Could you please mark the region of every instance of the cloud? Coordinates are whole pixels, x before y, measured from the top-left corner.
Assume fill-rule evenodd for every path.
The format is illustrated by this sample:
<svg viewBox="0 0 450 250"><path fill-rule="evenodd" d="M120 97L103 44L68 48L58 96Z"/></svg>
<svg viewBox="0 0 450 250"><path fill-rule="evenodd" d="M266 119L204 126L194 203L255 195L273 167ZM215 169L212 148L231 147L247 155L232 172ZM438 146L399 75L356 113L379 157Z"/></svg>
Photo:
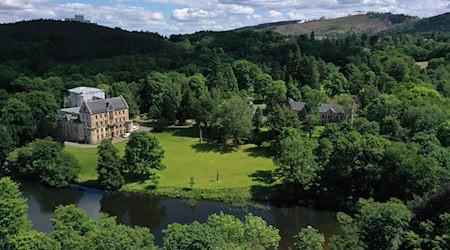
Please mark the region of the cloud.
<svg viewBox="0 0 450 250"><path fill-rule="evenodd" d="M0 8L0 22L8 22L41 18L56 19L62 19L72 17L76 14L84 14L85 17L93 22L110 27L119 27L130 30L155 30L155 26L162 28L166 28L167 26L164 16L162 12L157 12L141 7L132 6L121 4L117 4L109 6L95 6L90 4L76 3L57 4L49 6L35 5L36 1L34 3L29 5L25 8L17 9L13 11Z"/></svg>
<svg viewBox="0 0 450 250"><path fill-rule="evenodd" d="M203 19L210 19L215 17L220 14L219 13L218 11L210 11L201 9L193 8L185 8L181 9L174 9L172 12L172 18L176 20L176 21L187 22L191 22Z"/></svg>
<svg viewBox="0 0 450 250"><path fill-rule="evenodd" d="M281 12L274 10L269 10L268 13L268 17L271 18L279 19L279 18L283 17L283 14Z"/></svg>
<svg viewBox="0 0 450 250"><path fill-rule="evenodd" d="M356 13L355 11L372 11L402 13L415 16L425 17L440 14L450 9L450 0L121 0L89 1L83 0L79 3L66 0L0 0L0 23L41 18L61 19L71 17L75 14L84 14L85 18L102 25L113 27L121 27L128 30L140 30L155 31L167 35L174 33L189 33L201 30L225 30L264 23L285 20L307 20L316 19L324 16L328 18L338 17Z"/></svg>
<svg viewBox="0 0 450 250"><path fill-rule="evenodd" d="M288 12L286 16L289 18L287 19L294 20L304 20L306 18L305 15L299 12L293 11L289 11L291 12Z"/></svg>
<svg viewBox="0 0 450 250"><path fill-rule="evenodd" d="M251 7L242 5L232 4L220 4L218 5L219 9L220 9L230 14L236 14L251 15L254 13L254 9Z"/></svg>

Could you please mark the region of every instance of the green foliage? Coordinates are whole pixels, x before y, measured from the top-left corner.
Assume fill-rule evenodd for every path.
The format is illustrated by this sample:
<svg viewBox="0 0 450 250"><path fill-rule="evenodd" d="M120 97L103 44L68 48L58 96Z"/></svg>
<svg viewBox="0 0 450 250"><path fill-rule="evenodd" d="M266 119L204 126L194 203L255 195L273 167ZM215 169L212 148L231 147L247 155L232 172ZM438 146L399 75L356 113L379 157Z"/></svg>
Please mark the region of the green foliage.
<svg viewBox="0 0 450 250"><path fill-rule="evenodd" d="M139 106L138 106L136 98L131 90L129 86L126 82L115 82L117 83L112 83L109 90L108 89L108 94L110 97L114 97L122 95L127 103L129 107L129 115L132 117L139 115Z"/></svg>
<svg viewBox="0 0 450 250"><path fill-rule="evenodd" d="M77 178L80 171L80 166L78 162L71 154L64 152L60 144L54 141L50 138L38 139L24 147L19 149L17 155L17 159L14 165L14 169L17 173L22 174L36 178L45 183L51 186L58 187L62 187L67 186Z"/></svg>
<svg viewBox="0 0 450 250"><path fill-rule="evenodd" d="M153 170L161 170L166 167L162 164L162 160L164 157L164 150L160 145L158 140L148 132L136 132L131 135L126 147L124 160L125 160L124 166L126 171L133 174L142 175L148 177L154 175Z"/></svg>
<svg viewBox="0 0 450 250"><path fill-rule="evenodd" d="M268 119L267 123L271 130L277 133L280 133L283 129L284 128L295 128L299 130L303 127L298 117L297 113L293 111L289 108L283 105L275 105L275 106L271 108L268 112Z"/></svg>
<svg viewBox="0 0 450 250"><path fill-rule="evenodd" d="M437 137L438 137L442 145L446 147L450 147L450 121L445 121L447 122L442 123L438 129L437 133Z"/></svg>
<svg viewBox="0 0 450 250"><path fill-rule="evenodd" d="M118 149L113 145L111 140L107 139L108 140L102 140L101 144L97 147L98 149L98 163L97 167L98 179L99 182L102 187L108 190L117 190L121 188L124 183L124 179L121 172L121 163L120 158L118 155Z"/></svg>
<svg viewBox="0 0 450 250"><path fill-rule="evenodd" d="M275 156L274 160L277 166L275 171L276 175L282 179L283 183L290 185L300 185L304 190L308 190L314 183L320 170L320 168L316 160L314 153L315 144L310 140L301 136L295 129L287 128L281 132L279 143L279 149L276 151L280 152Z"/></svg>
<svg viewBox="0 0 450 250"><path fill-rule="evenodd" d="M263 117L264 119L263 110L260 107L256 108L256 109L252 120L255 131L259 131L262 128L263 124Z"/></svg>
<svg viewBox="0 0 450 250"><path fill-rule="evenodd" d="M256 96L256 98L260 99L264 99L266 98L266 94L269 87L273 83L273 79L272 78L269 74L262 73L258 75L257 75L254 82L254 92Z"/></svg>
<svg viewBox="0 0 450 250"><path fill-rule="evenodd" d="M325 238L323 234L319 233L320 232L316 229L310 226L306 227L308 228L303 228L295 237L295 245L298 250L322 250L324 246L325 240Z"/></svg>
<svg viewBox="0 0 450 250"><path fill-rule="evenodd" d="M8 244L7 249L24 250L57 250L61 249L60 243L43 233L38 232L33 230L34 231L29 231L20 233L15 235L8 240Z"/></svg>
<svg viewBox="0 0 450 250"><path fill-rule="evenodd" d="M207 77L208 79L208 85L209 89L216 89L222 93L233 92L238 92L238 81L236 78L231 65L227 63L222 63L219 57L215 54L210 61L208 73Z"/></svg>
<svg viewBox="0 0 450 250"><path fill-rule="evenodd" d="M58 206L55 211L55 216L51 219L55 230L49 235L61 243L62 249L114 249L118 250L125 249L156 249L153 242L153 236L148 229L139 227L130 227L116 223L116 217L103 216L100 220L96 221L92 219L82 210L72 205L66 206Z"/></svg>
<svg viewBox="0 0 450 250"><path fill-rule="evenodd" d="M18 93L17 98L30 107L35 124L37 124L38 134L37 132L38 137L43 137L51 135L53 131L56 127L56 121L59 110L59 106L53 94L41 91L34 91L27 93Z"/></svg>
<svg viewBox="0 0 450 250"><path fill-rule="evenodd" d="M163 249L265 249L278 246L280 239L277 229L269 225L259 217L255 217L250 214L245 217L244 223L232 215L218 214L209 215L207 222L203 224L195 222L185 225L177 224L179 223L170 224L167 229L163 230L164 238Z"/></svg>
<svg viewBox="0 0 450 250"><path fill-rule="evenodd" d="M246 60L238 60L233 62L232 67L238 83L239 89L253 89L255 80L258 75L262 73L261 69L255 64L252 63Z"/></svg>
<svg viewBox="0 0 450 250"><path fill-rule="evenodd" d="M330 249L399 249L403 242L403 236L407 229L412 216L411 211L402 203L398 200L391 200L385 203L375 202L371 199L367 200L361 199L358 203L358 213L352 218L344 214L338 214L338 221L340 222L342 229L337 235L332 237L330 244Z"/></svg>
<svg viewBox="0 0 450 250"><path fill-rule="evenodd" d="M6 127L0 124L0 138L2 138L0 141L0 166L4 166L3 165L9 155L10 152L13 151L14 147L14 142L9 131L8 131Z"/></svg>
<svg viewBox="0 0 450 250"><path fill-rule="evenodd" d="M5 125L7 129L11 134L16 144L24 144L29 141L33 139L37 130L37 126L34 119L32 110L29 106L18 99L14 98L10 98L5 106L2 110L0 120Z"/></svg>
<svg viewBox="0 0 450 250"><path fill-rule="evenodd" d="M174 122L176 119L175 115L179 109L179 106L182 98L181 93L181 83L177 82L170 78L169 74L164 74L156 72L151 72L146 78L144 82L144 87L143 92L141 98L144 102L141 107L141 111L148 112L150 118L157 119L164 117L168 119L169 121Z"/></svg>
<svg viewBox="0 0 450 250"><path fill-rule="evenodd" d="M21 197L19 186L8 177L0 178L0 248L5 248L9 237L12 237L28 230L31 228L31 223L27 216L27 211L28 207L25 199Z"/></svg>
<svg viewBox="0 0 450 250"><path fill-rule="evenodd" d="M391 200L385 203L374 202L373 200L360 200L358 204L358 213L355 217L355 221L360 229L360 238L366 245L370 249L398 249L402 242L402 236L408 226L409 222L412 218L412 214L406 206L397 200Z"/></svg>
<svg viewBox="0 0 450 250"><path fill-rule="evenodd" d="M365 244L359 239L360 230L352 217L344 213L339 212L337 215L337 220L340 225L340 231L330 239L329 245L331 250L361 250L365 249Z"/></svg>
<svg viewBox="0 0 450 250"><path fill-rule="evenodd" d="M266 99L266 102L269 104L277 103L281 103L285 101L286 100L287 90L285 82L281 80L276 80L278 81L274 81L267 87L265 95Z"/></svg>
<svg viewBox="0 0 450 250"><path fill-rule="evenodd" d="M213 126L219 133L221 139L223 143L226 143L228 139L233 139L235 145L241 144L250 136L253 129L252 118L253 120L253 110L251 106L245 100L238 96L234 96L228 100L225 100L218 108L214 115L214 122Z"/></svg>
<svg viewBox="0 0 450 250"><path fill-rule="evenodd" d="M162 132L166 130L170 123L170 122L167 118L163 117L160 117L156 122L154 126L154 131L157 132Z"/></svg>

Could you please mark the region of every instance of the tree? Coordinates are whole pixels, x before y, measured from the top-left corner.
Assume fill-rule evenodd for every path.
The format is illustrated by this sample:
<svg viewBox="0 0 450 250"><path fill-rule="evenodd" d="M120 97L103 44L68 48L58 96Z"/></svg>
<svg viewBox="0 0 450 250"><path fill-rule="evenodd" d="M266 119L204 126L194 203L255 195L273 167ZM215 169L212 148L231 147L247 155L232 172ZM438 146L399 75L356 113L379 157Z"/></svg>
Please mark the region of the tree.
<svg viewBox="0 0 450 250"><path fill-rule="evenodd" d="M164 238L163 249L214 249L218 248L227 249L266 249L271 247L276 248L281 240L277 229L272 226L267 225L267 223L259 217L252 216L251 214L245 216L245 221L243 222L231 215L221 214L214 214L209 216L206 223L202 224L196 221L190 224L184 225L176 223L169 225L167 229L163 230Z"/></svg>
<svg viewBox="0 0 450 250"><path fill-rule="evenodd" d="M105 215L98 221L92 219L82 210L71 204L66 206L58 206L55 211L55 215L52 219L54 230L50 235L61 244L62 249L107 249L118 250L125 249L129 250L136 249L155 249L153 241L153 236L147 228L137 227L133 227L117 224L116 218Z"/></svg>
<svg viewBox="0 0 450 250"><path fill-rule="evenodd" d="M5 106L2 110L1 121L11 133L12 137L16 144L20 144L22 145L29 141L33 139L35 134L37 130L37 126L35 122L31 108L27 105L18 99L14 98L10 98Z"/></svg>
<svg viewBox="0 0 450 250"><path fill-rule="evenodd" d="M10 152L14 150L14 144L15 144L9 132L6 127L0 124L0 138L2 138L0 141L0 169L2 168Z"/></svg>
<svg viewBox="0 0 450 250"><path fill-rule="evenodd" d="M108 92L108 93L110 97L114 97L122 95L127 103L129 107L129 113L131 117L135 117L135 116L139 115L139 106L138 106L136 98L126 82L114 82L116 83L112 83Z"/></svg>
<svg viewBox="0 0 450 250"><path fill-rule="evenodd" d="M125 170L131 173L145 176L150 177L156 173L151 172L154 170L161 170L166 167L162 164L162 160L164 157L164 150L160 145L158 140L148 132L136 132L131 135L126 147L124 161L125 159Z"/></svg>
<svg viewBox="0 0 450 250"><path fill-rule="evenodd" d="M219 57L215 56L211 59L207 79L208 77L208 85L210 89L216 89L224 93L230 92L234 92L238 91L238 81L235 76L231 65L227 63L222 63Z"/></svg>
<svg viewBox="0 0 450 250"><path fill-rule="evenodd" d="M54 230L49 235L60 243L62 249L71 249L80 250L84 249L83 245L86 241L84 235L95 227L95 222L82 210L78 208L74 204L65 206L60 205L56 207L53 218L51 220Z"/></svg>
<svg viewBox="0 0 450 250"><path fill-rule="evenodd" d="M175 116L179 108L181 100L181 84L173 81L169 76L169 75L156 72L152 72L145 78L143 93L141 99L146 101L142 104L143 112L148 112L150 118L156 119L164 117L173 122L177 119Z"/></svg>
<svg viewBox="0 0 450 250"><path fill-rule="evenodd" d="M450 147L450 120L441 124L437 132L437 136L439 139L442 145L446 147Z"/></svg>
<svg viewBox="0 0 450 250"><path fill-rule="evenodd" d="M272 83L273 81L272 77L268 74L262 73L263 74L259 74L255 79L254 84L254 92L256 96L257 99L265 99L266 97L267 90Z"/></svg>
<svg viewBox="0 0 450 250"><path fill-rule="evenodd" d="M104 216L97 222L93 230L88 231L85 235L86 240L83 245L83 249L97 249L120 250L146 249L151 250L156 250L157 248L154 244L154 238L149 229L141 227L131 227L119 224L116 223L116 217Z"/></svg>
<svg viewBox="0 0 450 250"><path fill-rule="evenodd" d="M223 102L218 108L214 115L215 119L214 125L213 125L218 132L220 137L224 144L230 139L233 139L235 146L243 143L244 139L251 135L253 127L252 122L253 114L253 110L251 106L244 100L240 96L235 96L230 99Z"/></svg>
<svg viewBox="0 0 450 250"><path fill-rule="evenodd" d="M299 63L298 72L295 78L303 87L303 85L307 85L313 88L317 88L319 83L319 76L320 78L317 60L314 57L310 56L302 56L300 59Z"/></svg>
<svg viewBox="0 0 450 250"><path fill-rule="evenodd" d="M295 245L298 250L322 250L325 242L325 238L323 234L321 233L316 229L310 226L306 227L308 228L303 228L295 237Z"/></svg>
<svg viewBox="0 0 450 250"><path fill-rule="evenodd" d="M5 177L0 179L0 249L5 247L9 237L25 232L31 229L31 223L27 216L27 211L28 207L25 199L21 197L21 193L18 185L9 178Z"/></svg>
<svg viewBox="0 0 450 250"><path fill-rule="evenodd" d="M19 149L17 155L17 159L14 165L17 173L23 174L37 179L51 186L60 187L67 186L77 178L81 168L77 160L70 154L64 151L60 144L54 141L50 138L38 139L24 147Z"/></svg>
<svg viewBox="0 0 450 250"><path fill-rule="evenodd" d="M118 149L113 145L111 139L103 140L98 147L98 164L97 166L98 180L101 186L109 190L117 190L121 188L124 183L124 179L121 173L121 163L120 159L118 155Z"/></svg>
<svg viewBox="0 0 450 250"><path fill-rule="evenodd" d="M301 100L301 94L299 89L292 78L293 77L289 77L289 78L286 84L287 92L287 98L290 98L294 100Z"/></svg>
<svg viewBox="0 0 450 250"><path fill-rule="evenodd" d="M268 104L281 103L286 100L286 98L287 90L285 82L281 80L276 80L278 81L272 81L267 88L265 93L266 101Z"/></svg>
<svg viewBox="0 0 450 250"><path fill-rule="evenodd" d="M182 98L180 106L180 110L178 114L178 119L182 122L186 120L186 119L190 119L195 118L197 110L197 106L200 101L200 99L204 98L209 95L209 93L206 84L206 78L201 74L196 74L191 76L187 82L182 86Z"/></svg>
<svg viewBox="0 0 450 250"><path fill-rule="evenodd" d="M205 126L207 127L210 122L212 121L213 117L213 113L215 106L215 104L212 98L208 95L204 95L196 102L195 103L195 108L194 106L195 113L194 120L195 118L199 131L200 141L202 142L203 138L202 133L202 127Z"/></svg>
<svg viewBox="0 0 450 250"><path fill-rule="evenodd" d="M339 212L337 215L337 220L340 225L340 230L335 236L331 237L329 245L331 250L361 250L365 249L365 244L359 239L360 230L356 224L353 218L345 213Z"/></svg>
<svg viewBox="0 0 450 250"><path fill-rule="evenodd" d="M81 169L81 167L77 159L71 154L67 152L62 151L58 155L54 162L47 166L40 175L41 181L51 186L56 187L64 187L68 186L72 183L77 179Z"/></svg>
<svg viewBox="0 0 450 250"><path fill-rule="evenodd" d="M233 62L232 67L238 83L239 89L245 89L250 90L248 89L253 89L255 79L258 75L262 73L262 71L257 65L250 62L246 60L238 60Z"/></svg>
<svg viewBox="0 0 450 250"><path fill-rule="evenodd" d="M314 150L315 146L313 142L301 136L290 136L282 139L279 143L280 145L279 154L275 156L274 160L277 167L275 171L276 175L282 179L283 183L292 186L300 185L302 189L307 190L313 185L317 177L320 168L315 159ZM291 127L289 130L293 132Z"/></svg>
<svg viewBox="0 0 450 250"><path fill-rule="evenodd" d="M255 113L252 120L253 122L253 126L255 130L256 131L258 132L261 128L263 125L263 111L259 106L257 109L256 107Z"/></svg>
<svg viewBox="0 0 450 250"><path fill-rule="evenodd" d="M393 199L385 203L375 202L372 200L367 200L361 199L358 203L358 212L355 217L355 220L360 230L360 239L364 242L368 249L398 249L402 242L402 237L407 228L412 217L412 214L406 206L398 200Z"/></svg>
<svg viewBox="0 0 450 250"><path fill-rule="evenodd" d="M57 250L61 249L60 243L43 233L32 230L33 231L28 231L17 234L12 237L8 240L7 249L24 250L31 250L29 249L38 250Z"/></svg>
<svg viewBox="0 0 450 250"><path fill-rule="evenodd" d="M306 102L307 106L308 112L312 113L317 112L320 103L327 103L329 99L327 95L322 91L317 89L313 89L309 86L305 86L301 88L302 97L302 101Z"/></svg>
<svg viewBox="0 0 450 250"><path fill-rule="evenodd" d="M282 128L295 128L299 130L300 130L302 126L297 114L289 108L283 105L276 105L270 109L268 113L268 125L273 132L275 132L276 136L284 129Z"/></svg>
<svg viewBox="0 0 450 250"><path fill-rule="evenodd" d="M407 229L412 216L411 211L402 203L398 200L392 199L384 203L376 202L371 199L368 200L360 199L357 206L357 213L353 218L343 213L338 213L338 220L341 225L342 230L330 240L330 248L334 250L343 249L399 249L404 240L403 236Z"/></svg>

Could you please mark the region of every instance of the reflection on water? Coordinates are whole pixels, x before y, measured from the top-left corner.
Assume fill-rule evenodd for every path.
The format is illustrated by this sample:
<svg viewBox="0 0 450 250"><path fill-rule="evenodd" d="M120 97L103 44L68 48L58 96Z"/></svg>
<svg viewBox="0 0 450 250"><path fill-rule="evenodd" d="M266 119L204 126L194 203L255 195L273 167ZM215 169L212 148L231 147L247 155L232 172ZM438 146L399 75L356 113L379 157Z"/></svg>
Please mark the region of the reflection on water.
<svg viewBox="0 0 450 250"><path fill-rule="evenodd" d="M112 193L90 188L78 187L55 189L44 187L37 183L21 182L21 189L23 194L28 200L29 210L28 214L33 223L33 228L39 231L48 232L52 230L52 226L50 220L57 205L75 204L89 215L98 220L103 212L117 217L118 221L127 225L136 225L148 227L155 236L156 244L162 244L161 230L165 229L167 225L175 222L182 223L190 223L194 221L205 222L210 214L222 212L231 214L241 219L248 213L261 217L269 223L279 228L282 239L280 249L286 249L293 246L293 236L302 228L310 225L318 229L328 238L337 231L337 224L334 213L297 206L284 207L274 206L269 206L265 208L247 207L243 208L230 206L220 202L206 201L199 201L193 206L180 199L176 199L140 194L118 193Z"/></svg>

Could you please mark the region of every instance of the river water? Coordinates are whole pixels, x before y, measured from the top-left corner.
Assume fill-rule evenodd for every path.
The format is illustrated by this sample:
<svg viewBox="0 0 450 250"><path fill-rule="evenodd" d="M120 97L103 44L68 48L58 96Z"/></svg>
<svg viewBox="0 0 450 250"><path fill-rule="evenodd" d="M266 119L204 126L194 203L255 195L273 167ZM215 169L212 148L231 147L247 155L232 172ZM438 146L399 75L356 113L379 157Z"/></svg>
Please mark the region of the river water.
<svg viewBox="0 0 450 250"><path fill-rule="evenodd" d="M111 193L96 189L77 186L67 188L55 189L42 186L38 183L26 182L21 182L21 189L25 198L27 198L29 207L28 214L33 223L33 228L42 232L52 232L51 218L57 205L75 204L89 215L95 219L100 218L103 212L117 217L118 221L127 225L136 225L148 227L155 236L155 240L158 245L162 244L162 231L167 225L175 222L182 223L190 223L194 221L205 222L209 215L222 211L226 214L231 214L241 219L248 213L261 217L269 223L280 229L281 240L280 249L286 249L293 246L293 237L302 228L310 225L316 228L328 238L337 232L338 225L336 221L334 212L321 211L299 206L282 206L268 205L264 208L252 207L235 207L220 202L208 201L198 201L193 205L183 200L142 194L135 194L115 192Z"/></svg>

